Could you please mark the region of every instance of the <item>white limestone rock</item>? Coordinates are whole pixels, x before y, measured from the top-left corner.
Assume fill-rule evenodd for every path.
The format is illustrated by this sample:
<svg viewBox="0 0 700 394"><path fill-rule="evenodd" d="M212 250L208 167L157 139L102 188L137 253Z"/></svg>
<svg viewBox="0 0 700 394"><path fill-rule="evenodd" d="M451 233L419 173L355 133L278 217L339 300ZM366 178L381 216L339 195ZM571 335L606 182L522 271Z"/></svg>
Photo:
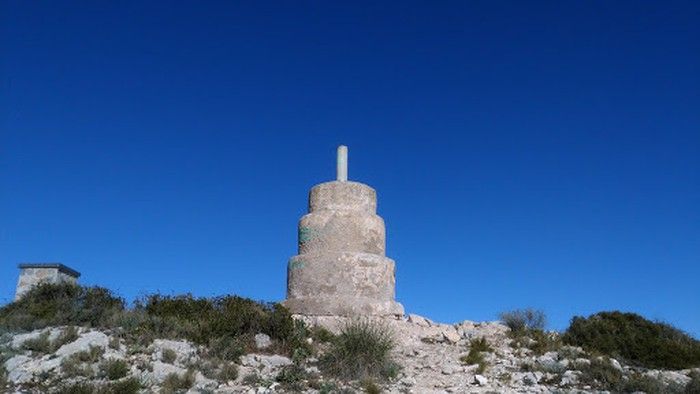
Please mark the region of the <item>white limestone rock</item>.
<svg viewBox="0 0 700 394"><path fill-rule="evenodd" d="M488 384L488 379L485 377L479 374L478 374L474 376L473 381L476 384L480 386L484 386Z"/></svg>
<svg viewBox="0 0 700 394"><path fill-rule="evenodd" d="M98 347L103 349L107 348L109 341L109 337L103 333L98 331L90 331L80 334L77 340L62 346L55 352L55 355L61 358L83 351L89 351L91 347Z"/></svg>
<svg viewBox="0 0 700 394"><path fill-rule="evenodd" d="M414 314L409 314L408 317L408 322L411 323L415 324L422 327L429 327L433 325L432 321L424 317Z"/></svg>
<svg viewBox="0 0 700 394"><path fill-rule="evenodd" d="M454 344L455 344L461 340L461 336L454 327L449 327L451 328L443 329L442 334L443 338L448 342Z"/></svg>
<svg viewBox="0 0 700 394"><path fill-rule="evenodd" d="M176 356L175 364L179 364L183 365L191 361L195 361L197 358L197 350L191 343L184 341L161 339L157 339L153 341L152 346L154 350L152 356L152 361L163 360L163 354L166 349L172 350Z"/></svg>
<svg viewBox="0 0 700 394"><path fill-rule="evenodd" d="M264 349L269 347L272 343L271 339L268 335L261 333L257 333L254 338L257 350L258 349Z"/></svg>

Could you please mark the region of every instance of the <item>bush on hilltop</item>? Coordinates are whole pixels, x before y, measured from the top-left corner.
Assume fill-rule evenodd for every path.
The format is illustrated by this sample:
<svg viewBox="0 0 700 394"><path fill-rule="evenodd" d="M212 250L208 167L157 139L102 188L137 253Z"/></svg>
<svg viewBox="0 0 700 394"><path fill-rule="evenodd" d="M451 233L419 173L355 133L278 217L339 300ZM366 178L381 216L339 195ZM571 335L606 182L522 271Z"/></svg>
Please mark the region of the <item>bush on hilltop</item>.
<svg viewBox="0 0 700 394"><path fill-rule="evenodd" d="M94 327L103 326L113 314L124 309L125 304L123 299L114 295L107 289L100 287L85 287L64 283L62 284L42 284L33 288L17 301L11 303L0 308L0 327L12 330L30 330L52 326L72 325Z"/></svg>
<svg viewBox="0 0 700 394"><path fill-rule="evenodd" d="M563 340L566 344L583 347L586 351L594 351L624 360L629 364L658 369L682 369L700 366L700 342L687 334L666 323L650 321L637 314L614 311L597 313L586 318L577 316L573 318L569 327L563 335Z"/></svg>
<svg viewBox="0 0 700 394"><path fill-rule="evenodd" d="M320 361L321 368L326 372L341 379L358 380L378 378L385 379L394 377L398 372L398 365L391 359L391 352L395 345L393 337L389 328L383 324L366 320L355 320L345 325L339 334L332 339L330 349Z"/></svg>

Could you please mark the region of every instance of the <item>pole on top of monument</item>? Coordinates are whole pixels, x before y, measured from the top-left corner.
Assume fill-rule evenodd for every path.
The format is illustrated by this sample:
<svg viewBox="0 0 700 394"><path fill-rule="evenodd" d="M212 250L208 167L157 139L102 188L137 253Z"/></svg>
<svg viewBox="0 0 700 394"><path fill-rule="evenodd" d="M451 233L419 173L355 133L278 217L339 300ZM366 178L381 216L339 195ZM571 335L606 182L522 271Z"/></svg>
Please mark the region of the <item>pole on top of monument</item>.
<svg viewBox="0 0 700 394"><path fill-rule="evenodd" d="M348 180L348 148L344 145L340 145L337 149L337 181L344 182Z"/></svg>

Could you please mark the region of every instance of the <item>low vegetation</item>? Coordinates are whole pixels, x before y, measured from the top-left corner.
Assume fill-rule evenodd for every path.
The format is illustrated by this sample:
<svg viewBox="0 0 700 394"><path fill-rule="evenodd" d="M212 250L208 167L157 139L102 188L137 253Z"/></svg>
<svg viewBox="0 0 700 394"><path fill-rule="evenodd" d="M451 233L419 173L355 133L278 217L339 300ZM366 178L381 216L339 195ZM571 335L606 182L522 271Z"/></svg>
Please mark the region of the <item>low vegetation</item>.
<svg viewBox="0 0 700 394"><path fill-rule="evenodd" d="M383 324L366 320L355 320L345 325L339 334L333 339L327 353L320 359L320 365L323 371L332 376L342 379L354 380L375 379L388 379L397 376L399 367L392 359L391 352L395 345L393 337L389 328Z"/></svg>
<svg viewBox="0 0 700 394"><path fill-rule="evenodd" d="M35 338L31 338L27 340L22 343L22 349L38 353L49 353L52 349L50 338L50 334L47 330Z"/></svg>
<svg viewBox="0 0 700 394"><path fill-rule="evenodd" d="M700 394L700 372L696 371L690 374L691 379L689 383L685 386L685 393L688 394Z"/></svg>
<svg viewBox="0 0 700 394"><path fill-rule="evenodd" d="M129 367L125 360L118 359L109 359L102 362L99 367L100 376L105 377L109 380L117 380L127 376L129 372Z"/></svg>
<svg viewBox="0 0 700 394"><path fill-rule="evenodd" d="M195 382L195 378L194 371L191 370L181 376L175 373L167 375L162 384L160 394L172 394L181 392L185 392L193 386Z"/></svg>
<svg viewBox="0 0 700 394"><path fill-rule="evenodd" d="M22 345L22 349L43 354L52 353L59 349L62 345L72 342L78 338L78 332L76 327L71 326L64 329L55 340L50 340L50 331L45 331L38 336L27 340Z"/></svg>
<svg viewBox="0 0 700 394"><path fill-rule="evenodd" d="M234 363L223 363L220 367L217 376L218 380L226 382L231 381L237 379L238 375L238 366Z"/></svg>
<svg viewBox="0 0 700 394"><path fill-rule="evenodd" d="M34 288L19 300L6 305L0 308L0 327L15 330L32 330L52 326L79 326L98 327L103 325L114 313L124 309L124 300L113 295L109 290L99 287L86 287L67 284L42 284Z"/></svg>
<svg viewBox="0 0 700 394"><path fill-rule="evenodd" d="M63 377L67 378L80 377L90 377L94 374L91 366L81 361L75 357L70 356L65 358L61 362L61 370Z"/></svg>
<svg viewBox="0 0 700 394"><path fill-rule="evenodd" d="M680 369L696 367L700 367L700 342L679 330L665 323L650 321L636 314L618 312L600 312L588 317L574 317L569 327L563 335L563 341L568 344L582 347L588 351L607 355L623 360L628 364L657 369Z"/></svg>
<svg viewBox="0 0 700 394"><path fill-rule="evenodd" d="M362 381L361 384L363 391L367 394L380 394L382 391L381 387L375 382L372 380L369 379Z"/></svg>
<svg viewBox="0 0 700 394"><path fill-rule="evenodd" d="M309 378L309 374L303 366L295 363L284 367L282 369L276 377L275 380L281 384L283 389L290 392L300 392L306 389L306 382Z"/></svg>
<svg viewBox="0 0 700 394"><path fill-rule="evenodd" d="M166 348L162 350L161 358L162 362L170 364L172 364L176 361L177 357L177 353L172 349Z"/></svg>
<svg viewBox="0 0 700 394"><path fill-rule="evenodd" d="M0 364L0 389L5 389L7 385L7 373L5 369L4 365Z"/></svg>
<svg viewBox="0 0 700 394"><path fill-rule="evenodd" d="M516 348L525 348L529 349L536 355L541 355L547 352L558 350L562 345L561 339L558 333L546 332L544 329L546 325L546 315L542 311L530 308L503 312L499 314L499 318L504 324L510 328L509 336L512 340L511 345Z"/></svg>
<svg viewBox="0 0 700 394"><path fill-rule="evenodd" d="M221 359L233 361L245 351L251 349L253 336L258 333L266 333L276 342L274 350L291 355L299 348L308 354L306 339L309 334L303 323L294 321L289 312L279 304L269 304L235 296L224 296L209 298L199 298L188 294L179 296L148 295L136 301L133 308L126 308L124 300L101 287L86 287L65 283L61 284L43 284L35 287L19 300L0 308L0 329L14 331L25 331L55 326L75 326L117 329L117 334L129 341L146 344L157 338L186 339L198 344L213 346ZM48 335L25 344L33 350L39 352L51 352L58 345L49 341ZM72 332L73 338L66 336L60 340L75 340L78 332Z"/></svg>
<svg viewBox="0 0 700 394"><path fill-rule="evenodd" d="M476 373L481 374L486 370L487 366L486 360L483 355L483 352L491 352L494 350L485 338L478 338L470 340L469 350L468 354L459 358L461 362L467 365L477 365Z"/></svg>
<svg viewBox="0 0 700 394"><path fill-rule="evenodd" d="M58 394L137 394L143 386L139 380L134 378L130 378L115 382L111 382L106 384L78 383L64 385L58 388L56 392Z"/></svg>
<svg viewBox="0 0 700 394"><path fill-rule="evenodd" d="M621 370L615 367L607 357L596 357L591 360L590 364L580 365L579 369L582 373L580 376L581 383L602 390L606 390L614 392L625 393L643 392L648 393L683 393L683 387L677 384L669 383L665 383L659 379L636 372L625 375Z"/></svg>
<svg viewBox="0 0 700 394"><path fill-rule="evenodd" d="M543 331L546 325L546 316L543 311L529 308L527 309L522 309L503 312L499 314L499 319L515 333L522 333L534 330Z"/></svg>

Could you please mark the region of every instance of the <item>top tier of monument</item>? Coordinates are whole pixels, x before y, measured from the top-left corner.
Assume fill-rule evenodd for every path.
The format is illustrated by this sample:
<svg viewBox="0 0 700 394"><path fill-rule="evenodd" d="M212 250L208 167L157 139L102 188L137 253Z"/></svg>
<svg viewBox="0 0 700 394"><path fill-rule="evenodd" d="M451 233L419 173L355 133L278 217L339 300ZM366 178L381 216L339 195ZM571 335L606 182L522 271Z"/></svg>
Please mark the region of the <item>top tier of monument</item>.
<svg viewBox="0 0 700 394"><path fill-rule="evenodd" d="M290 259L288 266L288 282L286 306L294 313L308 315L403 315L403 307L394 300L395 290L395 262L385 256L385 228L383 219L376 214L377 201L375 190L365 184L348 181L348 164L347 147L339 146L337 160L337 180L313 186L309 194L309 213L300 219L298 231L298 254Z"/></svg>

